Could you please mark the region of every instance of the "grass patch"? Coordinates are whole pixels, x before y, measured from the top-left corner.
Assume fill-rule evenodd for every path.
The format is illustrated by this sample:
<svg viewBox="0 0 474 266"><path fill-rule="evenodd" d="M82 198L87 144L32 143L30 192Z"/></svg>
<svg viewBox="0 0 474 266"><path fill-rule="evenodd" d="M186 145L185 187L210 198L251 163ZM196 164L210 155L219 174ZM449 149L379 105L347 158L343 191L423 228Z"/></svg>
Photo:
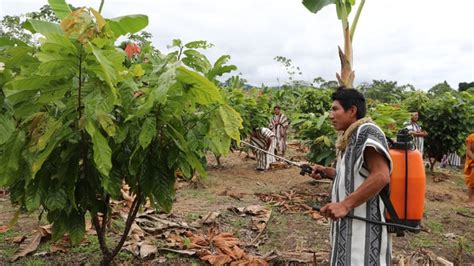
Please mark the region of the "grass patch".
<svg viewBox="0 0 474 266"><path fill-rule="evenodd" d="M189 197L195 199L196 201L200 201L204 203L203 204L207 203L212 204L218 203L219 202L216 194L212 193L208 190L204 189L189 189L191 190L187 190L186 193L187 197Z"/></svg>
<svg viewBox="0 0 474 266"><path fill-rule="evenodd" d="M184 220L188 223L190 223L196 220L200 219L200 215L196 213L191 213L189 212L185 214Z"/></svg>
<svg viewBox="0 0 474 266"><path fill-rule="evenodd" d="M434 241L435 241L432 237L428 236L421 236L413 239L409 242L409 244L412 249L425 248L430 248L435 246Z"/></svg>
<svg viewBox="0 0 474 266"><path fill-rule="evenodd" d="M249 224L249 219L242 217L236 217L235 219L231 219L229 222L229 223L232 227L243 228L247 227Z"/></svg>
<svg viewBox="0 0 474 266"><path fill-rule="evenodd" d="M97 236L93 235L87 235L86 238L87 244L83 243L72 247L71 248L69 252L72 253L84 253L97 254L101 255L100 251L100 247L97 238ZM110 240L106 242L111 242L109 237L107 240Z"/></svg>
<svg viewBox="0 0 474 266"><path fill-rule="evenodd" d="M426 225L431 229L432 233L439 234L443 233L444 229L444 225L434 220L428 220L427 222L426 220Z"/></svg>
<svg viewBox="0 0 474 266"><path fill-rule="evenodd" d="M18 247L18 245L8 241L5 239L12 238L18 236L20 236L20 233L15 231L12 229L4 233L0 234L0 262L2 258L6 258L4 259L7 260L14 254Z"/></svg>
<svg viewBox="0 0 474 266"><path fill-rule="evenodd" d="M37 258L25 257L27 258L25 258L18 262L18 265L32 266L36 266L51 265L45 259Z"/></svg>

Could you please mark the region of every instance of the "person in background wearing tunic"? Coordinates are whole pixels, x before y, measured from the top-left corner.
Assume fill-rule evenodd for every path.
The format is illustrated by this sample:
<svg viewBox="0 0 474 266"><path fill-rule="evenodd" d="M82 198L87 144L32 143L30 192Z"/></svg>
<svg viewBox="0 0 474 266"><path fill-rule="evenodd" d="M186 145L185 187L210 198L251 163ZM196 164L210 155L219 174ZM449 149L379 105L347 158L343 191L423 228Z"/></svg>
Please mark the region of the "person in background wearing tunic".
<svg viewBox="0 0 474 266"><path fill-rule="evenodd" d="M270 129L263 127L259 128L253 127L250 138L250 142L252 145L257 147L268 152L270 154L255 149L254 151L256 155L257 164L257 170L262 171L266 170L270 168L270 164L275 162L276 160L274 156L271 155L275 153L274 152L276 143L276 139L274 133Z"/></svg>
<svg viewBox="0 0 474 266"><path fill-rule="evenodd" d="M474 208L474 133L471 133L466 140L466 159L464 168L464 172L465 180L468 190L468 204L467 202L468 207L473 208Z"/></svg>
<svg viewBox="0 0 474 266"><path fill-rule="evenodd" d="M419 114L416 110L415 112L412 112L410 121L405 123L404 127L408 129L410 134L412 134L414 138L415 148L419 150L423 157L424 147L424 138L429 135L426 131L422 130L421 126L418 123L419 118Z"/></svg>
<svg viewBox="0 0 474 266"><path fill-rule="evenodd" d="M276 139L276 153L279 153L278 152L283 156L285 155L286 147L287 132L289 125L289 121L287 117L287 116L282 113L281 112L281 107L277 105L274 108L274 116L273 114L272 120L269 125L269 129L271 129L275 135Z"/></svg>
<svg viewBox="0 0 474 266"><path fill-rule="evenodd" d="M322 215L331 219L331 228L330 232L331 244L331 250L330 265L391 265L391 236L388 232L386 226L378 225L346 217L349 214L381 222L385 222L384 212L385 208L379 193L383 188L389 184L392 164L384 132L368 118L364 118L366 113L366 104L364 96L355 89L349 89L339 88L332 96L333 101L329 117L334 127L339 133L336 145L337 151L336 168L319 165L313 165L312 178L319 179L323 174L333 179L331 202L322 207L320 211Z"/></svg>

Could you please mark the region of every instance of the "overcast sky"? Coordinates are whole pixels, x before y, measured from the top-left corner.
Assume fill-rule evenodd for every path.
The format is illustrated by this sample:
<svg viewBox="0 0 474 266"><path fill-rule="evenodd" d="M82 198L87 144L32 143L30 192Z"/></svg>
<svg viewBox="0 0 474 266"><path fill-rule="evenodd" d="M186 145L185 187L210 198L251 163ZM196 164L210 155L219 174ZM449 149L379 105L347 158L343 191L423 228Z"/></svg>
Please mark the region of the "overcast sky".
<svg viewBox="0 0 474 266"><path fill-rule="evenodd" d="M223 54L231 54L231 62L239 68L234 74L240 73L251 84L281 85L289 78L281 64L274 60L274 56L284 56L292 60L295 66L299 66L303 74L298 78L309 81L319 76L327 80L335 80L335 74L340 67L336 46L343 43L341 27L333 5L326 7L316 15L306 10L299 0L164 0L146 1L106 0L103 13L106 18L132 14L145 14L149 16L149 25L145 30L153 34L154 45L165 53L172 39L179 38L186 42L197 40L207 40L216 46L205 53L213 61ZM459 82L474 81L474 26L473 20L474 0L367 0L356 30L353 43L356 84L377 79L397 81L399 85L410 83L419 89L426 90L445 80L455 89ZM47 0L0 0L0 16L21 14L38 10L42 5L47 4ZM76 6L91 6L97 9L101 0L71 0L67 2Z"/></svg>

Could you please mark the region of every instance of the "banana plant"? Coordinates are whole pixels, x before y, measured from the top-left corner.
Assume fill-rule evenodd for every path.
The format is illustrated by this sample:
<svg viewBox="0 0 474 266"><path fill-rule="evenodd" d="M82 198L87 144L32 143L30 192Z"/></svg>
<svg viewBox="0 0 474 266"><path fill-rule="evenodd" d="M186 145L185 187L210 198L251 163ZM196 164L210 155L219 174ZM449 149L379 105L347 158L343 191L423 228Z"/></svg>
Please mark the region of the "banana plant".
<svg viewBox="0 0 474 266"><path fill-rule="evenodd" d="M315 13L319 12L322 8L331 4L335 4L338 18L341 22L343 31L344 45L344 51L338 45L338 51L341 64L341 73L335 73L340 86L343 86L347 88L353 88L353 84L355 76L355 73L353 69L353 56L352 43L358 20L366 0L361 0L355 16L351 24L349 21L349 15L352 9L355 4L355 0L303 0L303 4L310 12Z"/></svg>

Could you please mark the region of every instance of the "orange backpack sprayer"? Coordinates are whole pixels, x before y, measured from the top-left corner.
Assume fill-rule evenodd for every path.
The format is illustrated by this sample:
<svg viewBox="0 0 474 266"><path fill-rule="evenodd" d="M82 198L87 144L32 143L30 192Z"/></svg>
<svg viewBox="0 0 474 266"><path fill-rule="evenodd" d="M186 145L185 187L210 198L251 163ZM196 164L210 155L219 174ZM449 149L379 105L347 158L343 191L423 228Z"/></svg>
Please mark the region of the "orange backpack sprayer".
<svg viewBox="0 0 474 266"><path fill-rule="evenodd" d="M381 196L387 209L387 213L386 217L388 222L393 222L399 224L403 224L414 228L419 227L424 211L424 202L426 186L426 178L424 165L421 153L413 147L412 142L413 138L409 133L407 129L402 129L397 135L397 141L390 144L390 154L393 163L393 167L390 184L390 193L389 202L385 202L387 199L387 190L385 189L381 192ZM399 234L399 230L395 230Z"/></svg>
<svg viewBox="0 0 474 266"><path fill-rule="evenodd" d="M403 236L406 230L413 232L420 232L419 226L423 215L424 206L425 186L426 181L424 167L421 154L418 150L413 150L412 136L408 134L408 130L403 129L397 135L397 141L393 142L388 137L387 139L390 144L390 154L393 163L393 167L390 184L382 189L380 196L387 210L386 218L387 222L375 221L361 217L348 214L347 217L372 223L387 226L389 232L395 233L399 236ZM271 155L290 164L301 168L300 175L311 174L314 168L306 164L301 165L276 155L268 153L269 152L244 141L240 142L255 149ZM313 206L313 210L320 211L320 206ZM323 178L328 178L321 172L319 172Z"/></svg>
<svg viewBox="0 0 474 266"><path fill-rule="evenodd" d="M423 216L426 179L422 156L419 151L414 149L412 142L413 138L406 129L402 129L397 135L397 141L395 142L388 138L387 139L390 148L389 152L392 159L393 166L390 184L383 188L379 194L386 208L386 222L375 221L349 214L347 217L364 221L375 224L383 225L387 226L388 232L397 234L397 236L403 236L405 231L418 233L420 230L420 223ZM320 211L319 206L313 206L313 209Z"/></svg>

